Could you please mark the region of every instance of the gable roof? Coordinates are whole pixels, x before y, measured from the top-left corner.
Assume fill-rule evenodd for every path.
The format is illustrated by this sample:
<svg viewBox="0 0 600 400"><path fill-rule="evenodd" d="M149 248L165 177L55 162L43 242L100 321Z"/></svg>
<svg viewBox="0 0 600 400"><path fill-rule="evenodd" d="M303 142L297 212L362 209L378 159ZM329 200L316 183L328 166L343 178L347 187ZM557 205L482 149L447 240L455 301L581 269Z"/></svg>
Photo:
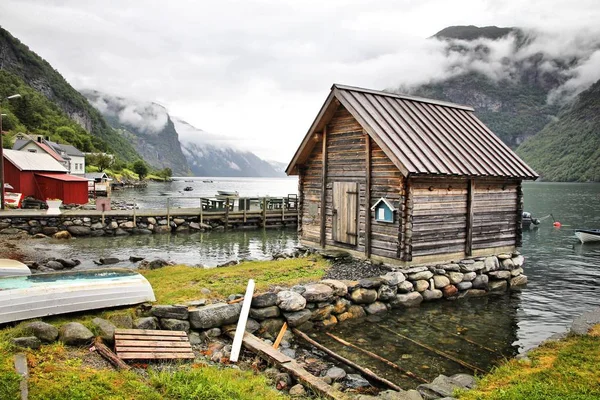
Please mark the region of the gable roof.
<svg viewBox="0 0 600 400"><path fill-rule="evenodd" d="M58 172L67 172L67 169L65 168L57 161L48 154L40 153L34 153L23 151L12 150L4 149L4 157L21 171L35 171Z"/></svg>
<svg viewBox="0 0 600 400"><path fill-rule="evenodd" d="M13 147L14 150L22 150L25 146L31 142L58 161L63 162L65 161L55 150L46 144L32 139L17 139L14 144Z"/></svg>
<svg viewBox="0 0 600 400"><path fill-rule="evenodd" d="M371 207L371 210L374 211L377 207L379 204L383 202L391 211L396 211L395 207L386 199L387 198L382 197Z"/></svg>
<svg viewBox="0 0 600 400"><path fill-rule="evenodd" d="M305 162L316 142L312 138L313 134L322 130L329 121L340 104L347 109L363 128L405 176L412 175L483 176L535 179L538 175L480 121L473 113L473 108L446 102L334 84L328 97L285 172L289 175L297 173L297 166Z"/></svg>

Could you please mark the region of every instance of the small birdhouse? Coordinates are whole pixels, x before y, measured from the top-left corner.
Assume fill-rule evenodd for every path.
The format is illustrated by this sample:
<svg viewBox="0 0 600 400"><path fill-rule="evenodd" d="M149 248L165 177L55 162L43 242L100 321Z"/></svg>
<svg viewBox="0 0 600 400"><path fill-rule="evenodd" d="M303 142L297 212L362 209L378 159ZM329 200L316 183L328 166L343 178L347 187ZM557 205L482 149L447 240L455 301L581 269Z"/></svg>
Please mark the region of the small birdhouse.
<svg viewBox="0 0 600 400"><path fill-rule="evenodd" d="M375 220L379 222L394 223L394 213L396 210L390 202L386 199L382 197L371 207L371 211L375 211Z"/></svg>

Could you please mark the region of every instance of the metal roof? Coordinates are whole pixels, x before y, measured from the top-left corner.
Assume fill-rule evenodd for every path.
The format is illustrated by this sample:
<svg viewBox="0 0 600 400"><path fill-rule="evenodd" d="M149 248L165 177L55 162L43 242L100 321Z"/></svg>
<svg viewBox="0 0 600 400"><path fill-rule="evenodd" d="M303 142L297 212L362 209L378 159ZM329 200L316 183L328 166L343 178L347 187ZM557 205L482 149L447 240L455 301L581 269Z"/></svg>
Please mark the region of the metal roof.
<svg viewBox="0 0 600 400"><path fill-rule="evenodd" d="M4 157L21 171L37 171L60 172L69 172L63 166L50 155L43 153L33 153L25 151L20 151L4 149Z"/></svg>
<svg viewBox="0 0 600 400"><path fill-rule="evenodd" d="M327 123L319 120L326 114L325 109L335 105L334 98L348 110L392 161L406 175L433 175L510 177L528 179L535 179L538 175L480 121L473 113L473 108L446 102L334 84L331 93L289 166L287 170L288 174L295 172L295 166L302 163L307 153L302 147L313 146L310 136Z"/></svg>
<svg viewBox="0 0 600 400"><path fill-rule="evenodd" d="M35 173L36 176L40 176L52 179L68 182L88 182L88 179L68 174L50 173Z"/></svg>

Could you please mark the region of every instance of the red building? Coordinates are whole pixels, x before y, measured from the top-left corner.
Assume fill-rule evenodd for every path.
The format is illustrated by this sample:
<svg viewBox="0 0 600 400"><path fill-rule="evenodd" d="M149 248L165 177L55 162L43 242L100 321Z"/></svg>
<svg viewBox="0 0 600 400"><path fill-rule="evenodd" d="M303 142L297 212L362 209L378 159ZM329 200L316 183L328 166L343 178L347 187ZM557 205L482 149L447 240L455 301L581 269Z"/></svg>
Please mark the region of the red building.
<svg viewBox="0 0 600 400"><path fill-rule="evenodd" d="M13 187L12 192L22 193L23 197L31 196L40 200L53 199L60 199L66 204L84 204L88 202L88 184L87 179L67 174L67 170L61 164L48 154L34 153L22 151L4 150L4 180Z"/></svg>

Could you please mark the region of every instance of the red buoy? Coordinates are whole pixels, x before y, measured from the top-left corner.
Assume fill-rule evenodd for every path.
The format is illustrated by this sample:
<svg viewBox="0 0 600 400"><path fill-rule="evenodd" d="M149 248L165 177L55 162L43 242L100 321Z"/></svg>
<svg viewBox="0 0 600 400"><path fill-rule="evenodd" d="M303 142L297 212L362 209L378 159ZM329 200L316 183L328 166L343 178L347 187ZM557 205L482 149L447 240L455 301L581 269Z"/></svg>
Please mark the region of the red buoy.
<svg viewBox="0 0 600 400"><path fill-rule="evenodd" d="M557 221L556 220L553 224L554 227L559 228L561 227L561 223Z"/></svg>

